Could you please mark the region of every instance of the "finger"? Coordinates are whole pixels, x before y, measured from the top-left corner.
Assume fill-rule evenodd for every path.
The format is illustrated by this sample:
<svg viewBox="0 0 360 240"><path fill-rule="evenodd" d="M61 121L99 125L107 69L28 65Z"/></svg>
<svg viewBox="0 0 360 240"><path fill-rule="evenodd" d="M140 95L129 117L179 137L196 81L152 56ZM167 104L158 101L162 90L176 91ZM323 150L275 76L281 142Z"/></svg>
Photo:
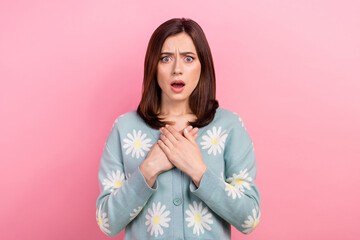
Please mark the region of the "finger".
<svg viewBox="0 0 360 240"><path fill-rule="evenodd" d="M193 134L193 136L197 133L199 129L196 127L194 128L193 128L189 131L192 136Z"/></svg>
<svg viewBox="0 0 360 240"><path fill-rule="evenodd" d="M172 135L169 133L166 135L164 133L160 135L160 137L163 143L170 149L174 148L173 147L173 142L172 144L171 140L169 140L168 136Z"/></svg>
<svg viewBox="0 0 360 240"><path fill-rule="evenodd" d="M182 137L183 135L185 138L184 132L186 128L187 130L191 135L195 135L195 134L198 130L198 128L194 128L190 125L188 126L181 131Z"/></svg>
<svg viewBox="0 0 360 240"><path fill-rule="evenodd" d="M173 137L172 139L170 136L166 135L172 142L175 142L176 139L178 141L183 140L183 137L176 129L169 125L165 125L168 127L165 127L165 131L167 130Z"/></svg>
<svg viewBox="0 0 360 240"><path fill-rule="evenodd" d="M163 136L165 136L172 144L173 142L173 145L178 141L173 135L167 128L162 128L161 131Z"/></svg>
<svg viewBox="0 0 360 240"><path fill-rule="evenodd" d="M170 151L168 147L166 146L162 140L158 140L157 142L160 147L168 158L169 158Z"/></svg>
<svg viewBox="0 0 360 240"><path fill-rule="evenodd" d="M195 135L199 130L197 127L193 128L191 127L193 126L189 126L185 128L184 129L183 131L185 131L186 128L188 132L193 136L195 136Z"/></svg>
<svg viewBox="0 0 360 240"><path fill-rule="evenodd" d="M197 134L193 135L190 134L187 130L186 128L184 131L185 136L190 142L195 143L195 138Z"/></svg>
<svg viewBox="0 0 360 240"><path fill-rule="evenodd" d="M198 138L198 134L196 132L198 131L192 131L193 133L194 140L196 140Z"/></svg>

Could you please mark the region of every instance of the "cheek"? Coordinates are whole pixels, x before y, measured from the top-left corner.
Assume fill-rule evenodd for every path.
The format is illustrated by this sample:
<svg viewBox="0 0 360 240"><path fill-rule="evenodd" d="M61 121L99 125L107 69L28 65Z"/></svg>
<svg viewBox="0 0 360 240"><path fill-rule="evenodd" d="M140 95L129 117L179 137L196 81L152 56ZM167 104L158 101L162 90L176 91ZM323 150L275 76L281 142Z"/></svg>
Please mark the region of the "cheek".
<svg viewBox="0 0 360 240"><path fill-rule="evenodd" d="M197 64L192 64L191 67L191 71L195 73L202 71L201 70L201 66L200 62L195 63Z"/></svg>
<svg viewBox="0 0 360 240"><path fill-rule="evenodd" d="M199 64L194 66L190 69L191 74L194 78L196 81L200 79L199 78L201 73L201 65Z"/></svg>
<svg viewBox="0 0 360 240"><path fill-rule="evenodd" d="M169 77L170 74L171 76L171 68L170 66L162 65L160 67L160 64L157 68L157 76L160 78L165 79Z"/></svg>
<svg viewBox="0 0 360 240"><path fill-rule="evenodd" d="M164 69L160 67L158 67L157 70L157 78L159 85L164 81L166 75Z"/></svg>

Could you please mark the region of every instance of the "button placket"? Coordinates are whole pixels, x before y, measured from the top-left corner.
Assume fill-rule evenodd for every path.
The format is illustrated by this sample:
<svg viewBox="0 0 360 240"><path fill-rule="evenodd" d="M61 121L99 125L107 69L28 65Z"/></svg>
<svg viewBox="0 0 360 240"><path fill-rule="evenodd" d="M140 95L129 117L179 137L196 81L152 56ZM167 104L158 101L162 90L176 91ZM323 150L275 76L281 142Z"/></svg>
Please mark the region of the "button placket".
<svg viewBox="0 0 360 240"><path fill-rule="evenodd" d="M182 191L183 187L183 179L182 173L179 169L175 168L174 168L172 172L173 172L173 179L172 185L173 189L172 194L173 210L172 214L173 218L173 225L177 227L173 227L174 239L179 239L177 238L183 239L184 237L184 226L183 203L183 195Z"/></svg>
<svg viewBox="0 0 360 240"><path fill-rule="evenodd" d="M173 199L173 201L174 205L178 206L182 204L182 202L183 202L181 197L177 197Z"/></svg>

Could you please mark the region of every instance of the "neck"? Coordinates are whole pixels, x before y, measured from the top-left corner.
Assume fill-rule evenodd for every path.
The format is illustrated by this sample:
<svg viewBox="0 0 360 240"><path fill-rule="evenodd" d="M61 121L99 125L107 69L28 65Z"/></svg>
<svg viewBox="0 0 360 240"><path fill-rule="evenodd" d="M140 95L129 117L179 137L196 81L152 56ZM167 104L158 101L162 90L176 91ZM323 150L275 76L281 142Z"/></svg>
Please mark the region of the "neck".
<svg viewBox="0 0 360 240"><path fill-rule="evenodd" d="M173 116L178 117L183 115L192 114L192 112L190 108L187 99L186 101L178 102L166 102L162 101L161 106L160 115Z"/></svg>

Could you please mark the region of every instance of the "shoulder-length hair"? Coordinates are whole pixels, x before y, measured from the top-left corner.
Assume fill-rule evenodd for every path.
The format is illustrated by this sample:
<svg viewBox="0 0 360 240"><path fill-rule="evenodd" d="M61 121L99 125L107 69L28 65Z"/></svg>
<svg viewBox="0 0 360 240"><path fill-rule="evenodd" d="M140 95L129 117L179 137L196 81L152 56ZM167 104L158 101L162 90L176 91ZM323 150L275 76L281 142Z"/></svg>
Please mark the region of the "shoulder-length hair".
<svg viewBox="0 0 360 240"><path fill-rule="evenodd" d="M197 117L195 122L188 121L188 124L199 128L207 125L214 119L216 110L219 106L216 96L216 83L214 67L211 51L205 35L201 27L194 20L183 18L173 18L161 24L153 33L149 41L146 53L144 65L144 71L142 97L137 109L138 114L150 127L158 129L166 124L173 125L175 122L161 121L165 118L160 118L158 112L160 112L161 102L161 89L157 82L157 67L160 60L161 49L167 37L183 32L187 33L192 39L196 49L201 66L201 72L198 84L189 97L189 106L191 110Z"/></svg>

